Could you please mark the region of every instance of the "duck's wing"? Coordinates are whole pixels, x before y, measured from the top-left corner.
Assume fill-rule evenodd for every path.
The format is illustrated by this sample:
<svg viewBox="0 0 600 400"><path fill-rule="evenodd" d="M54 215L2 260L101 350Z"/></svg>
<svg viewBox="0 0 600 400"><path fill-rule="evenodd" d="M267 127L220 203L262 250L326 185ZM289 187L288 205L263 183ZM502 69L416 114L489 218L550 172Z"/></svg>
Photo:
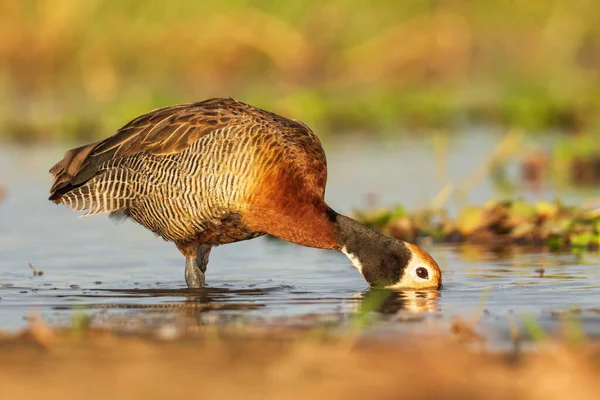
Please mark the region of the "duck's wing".
<svg viewBox="0 0 600 400"><path fill-rule="evenodd" d="M85 183L94 176L105 162L123 157L130 157L142 153L158 155L166 155L180 152L205 135L224 127L243 123L243 108L247 106L232 99L212 99L200 103L176 105L157 109L135 119L124 126L114 135L104 140L70 150L65 154L64 158L50 169L53 179L53 184L50 191L50 200L58 202L63 194Z"/></svg>

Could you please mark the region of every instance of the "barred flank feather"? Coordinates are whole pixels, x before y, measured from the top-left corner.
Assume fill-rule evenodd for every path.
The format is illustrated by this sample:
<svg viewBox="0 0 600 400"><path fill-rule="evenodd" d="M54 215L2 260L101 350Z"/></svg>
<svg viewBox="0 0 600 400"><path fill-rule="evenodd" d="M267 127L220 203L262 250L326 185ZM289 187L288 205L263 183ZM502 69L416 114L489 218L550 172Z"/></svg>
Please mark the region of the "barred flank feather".
<svg viewBox="0 0 600 400"><path fill-rule="evenodd" d="M123 169L109 170L95 177L83 185L75 188L64 194L59 200L70 208L75 211L87 211L84 216L109 212L115 212L125 210L130 206L135 197L135 193L131 190L129 182L133 182L135 174Z"/></svg>

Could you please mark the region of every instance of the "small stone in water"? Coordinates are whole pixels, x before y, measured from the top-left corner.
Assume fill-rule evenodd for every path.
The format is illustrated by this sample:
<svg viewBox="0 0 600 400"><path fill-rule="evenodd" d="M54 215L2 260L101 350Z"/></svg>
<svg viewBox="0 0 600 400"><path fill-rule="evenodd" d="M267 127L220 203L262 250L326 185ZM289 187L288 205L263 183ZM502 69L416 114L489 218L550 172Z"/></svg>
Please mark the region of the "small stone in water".
<svg viewBox="0 0 600 400"><path fill-rule="evenodd" d="M540 278L543 278L544 277L545 269L542 267L539 268L534 271L537 273L538 273Z"/></svg>

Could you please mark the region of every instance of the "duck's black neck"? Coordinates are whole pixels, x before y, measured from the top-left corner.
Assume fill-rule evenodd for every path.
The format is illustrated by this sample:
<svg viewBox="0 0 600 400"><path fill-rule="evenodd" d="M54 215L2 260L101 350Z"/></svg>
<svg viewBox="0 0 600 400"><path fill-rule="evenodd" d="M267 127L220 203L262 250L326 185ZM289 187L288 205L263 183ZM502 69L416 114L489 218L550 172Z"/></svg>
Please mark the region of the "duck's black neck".
<svg viewBox="0 0 600 400"><path fill-rule="evenodd" d="M340 249L352 262L371 286L385 286L395 284L401 277L406 266L411 258L411 253L404 242L384 236L353 219L336 213L335 218L336 233Z"/></svg>

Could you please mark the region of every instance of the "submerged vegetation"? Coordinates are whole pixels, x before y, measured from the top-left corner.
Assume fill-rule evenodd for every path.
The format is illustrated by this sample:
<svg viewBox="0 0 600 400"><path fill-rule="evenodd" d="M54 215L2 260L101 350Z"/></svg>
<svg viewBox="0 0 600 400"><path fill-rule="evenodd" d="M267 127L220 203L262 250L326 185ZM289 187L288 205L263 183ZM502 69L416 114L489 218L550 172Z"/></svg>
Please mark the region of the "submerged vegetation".
<svg viewBox="0 0 600 400"><path fill-rule="evenodd" d="M390 236L409 241L414 241L424 238L430 238L437 242L464 242L497 245L508 245L512 244L523 245L544 246L554 250L570 248L576 250L598 250L600 246L600 210L566 206L559 202L544 202L530 203L520 200L508 200L506 201L492 201L480 206L467 206L461 209L455 218L450 218L446 210L431 209L419 210L409 214L403 206L359 211L354 211L354 216L361 222Z"/></svg>
<svg viewBox="0 0 600 400"><path fill-rule="evenodd" d="M74 7L71 1L36 0L4 2L0 6L0 98L4 106L0 111L0 135L20 140L89 139L105 135L141 113L166 104L195 101L214 96L229 96L303 120L325 134L329 131L388 130L400 127L445 127L464 122L503 124L534 130L557 127L575 130L599 128L600 119L600 3L587 0L538 0L511 2L481 0L432 2L427 0L370 4L355 0L287 2L259 1L183 1L170 3L150 2L140 8L135 2L87 1Z"/></svg>

